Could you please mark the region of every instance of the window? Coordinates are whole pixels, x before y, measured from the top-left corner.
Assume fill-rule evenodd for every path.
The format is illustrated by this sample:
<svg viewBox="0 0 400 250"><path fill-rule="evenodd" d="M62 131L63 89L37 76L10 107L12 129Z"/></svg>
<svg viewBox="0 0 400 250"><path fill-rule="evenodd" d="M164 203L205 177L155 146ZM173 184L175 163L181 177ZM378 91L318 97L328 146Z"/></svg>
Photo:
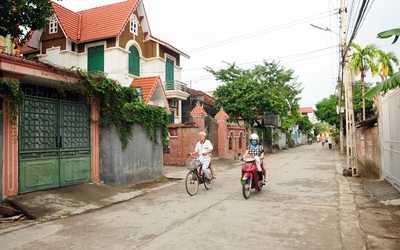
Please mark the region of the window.
<svg viewBox="0 0 400 250"><path fill-rule="evenodd" d="M167 57L166 60L166 90L174 90L174 60L171 59Z"/></svg>
<svg viewBox="0 0 400 250"><path fill-rule="evenodd" d="M129 49L130 52L129 57L129 74L135 75L136 76L140 76L140 58L138 49L134 46L132 44Z"/></svg>
<svg viewBox="0 0 400 250"><path fill-rule="evenodd" d="M89 47L88 50L88 72L95 71L99 71L104 72L104 45L99 45L101 46Z"/></svg>
<svg viewBox="0 0 400 250"><path fill-rule="evenodd" d="M239 143L238 141L239 145L239 149L242 149L242 134L240 134L239 137Z"/></svg>
<svg viewBox="0 0 400 250"><path fill-rule="evenodd" d="M232 134L230 134L228 142L229 148L229 150L232 150L233 146L232 144L233 144L232 140L233 142Z"/></svg>
<svg viewBox="0 0 400 250"><path fill-rule="evenodd" d="M137 36L138 34L138 20L136 16L132 14L130 18L130 32Z"/></svg>
<svg viewBox="0 0 400 250"><path fill-rule="evenodd" d="M50 18L49 27L49 33L52 34L57 33L58 31L58 24L57 19L55 15L54 15Z"/></svg>

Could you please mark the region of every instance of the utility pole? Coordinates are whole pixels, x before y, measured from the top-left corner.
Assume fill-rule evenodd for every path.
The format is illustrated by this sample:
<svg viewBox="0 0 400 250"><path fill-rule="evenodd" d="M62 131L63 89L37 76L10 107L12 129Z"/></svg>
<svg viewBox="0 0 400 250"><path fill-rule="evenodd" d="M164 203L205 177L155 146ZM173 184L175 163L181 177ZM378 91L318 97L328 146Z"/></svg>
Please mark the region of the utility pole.
<svg viewBox="0 0 400 250"><path fill-rule="evenodd" d="M339 138L340 154L343 155L344 153L343 133L343 123L342 104L342 86L343 84L341 74L339 74L338 81L338 97L339 95L338 104L339 109L338 107L339 123L340 121L339 128ZM343 61L341 61L340 64L343 69ZM342 72L342 71L343 70L339 71ZM341 56L343 56L342 54Z"/></svg>
<svg viewBox="0 0 400 250"><path fill-rule="evenodd" d="M342 58L344 73L343 79L345 87L345 101L346 113L347 149L347 164L351 171L353 176L357 176L357 155L355 141L356 143L355 133L354 114L353 105L352 82L352 78L350 66L349 61L349 46L347 43L347 24L346 13L345 0L341 0L340 13L340 22L341 30L340 34L342 50Z"/></svg>

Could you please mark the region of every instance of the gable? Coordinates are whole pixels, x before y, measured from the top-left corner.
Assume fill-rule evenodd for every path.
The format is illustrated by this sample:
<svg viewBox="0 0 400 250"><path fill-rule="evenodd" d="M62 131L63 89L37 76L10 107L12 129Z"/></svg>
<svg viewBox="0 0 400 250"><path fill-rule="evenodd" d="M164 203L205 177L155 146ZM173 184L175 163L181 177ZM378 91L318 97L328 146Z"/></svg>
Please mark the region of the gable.
<svg viewBox="0 0 400 250"><path fill-rule="evenodd" d="M161 81L161 78L158 76L152 76L150 77L141 77L137 78L132 81L131 86L138 87L142 89L143 102L147 105L151 106L162 107L166 109L168 114L171 114L170 109L165 91Z"/></svg>

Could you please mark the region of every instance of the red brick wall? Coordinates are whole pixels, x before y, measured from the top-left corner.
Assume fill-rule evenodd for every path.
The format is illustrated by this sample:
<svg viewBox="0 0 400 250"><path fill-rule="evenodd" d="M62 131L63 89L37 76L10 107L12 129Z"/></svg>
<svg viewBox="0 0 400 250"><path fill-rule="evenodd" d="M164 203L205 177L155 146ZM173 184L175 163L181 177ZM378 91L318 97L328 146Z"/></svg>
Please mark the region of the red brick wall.
<svg viewBox="0 0 400 250"><path fill-rule="evenodd" d="M193 152L196 144L198 140L198 136L199 128L195 125L175 124L171 124L168 128L170 133L169 140L169 152L163 152L163 158L164 164L169 165L184 165L191 159L188 155L189 152Z"/></svg>
<svg viewBox="0 0 400 250"><path fill-rule="evenodd" d="M378 126L372 127L360 127L356 129L356 140L357 144L356 146L357 152L357 156L359 161L364 164L369 162L374 164L379 167L381 166L381 159L379 150L378 133Z"/></svg>

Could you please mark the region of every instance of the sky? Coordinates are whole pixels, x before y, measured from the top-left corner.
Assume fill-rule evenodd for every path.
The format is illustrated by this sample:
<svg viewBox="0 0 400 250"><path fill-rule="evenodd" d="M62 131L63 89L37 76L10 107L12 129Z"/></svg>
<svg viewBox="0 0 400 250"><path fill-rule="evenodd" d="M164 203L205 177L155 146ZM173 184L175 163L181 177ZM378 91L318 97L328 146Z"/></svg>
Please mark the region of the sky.
<svg viewBox="0 0 400 250"><path fill-rule="evenodd" d="M269 62L275 61L288 70L293 70L295 76L303 89L299 103L301 107L315 107L316 103L336 92L339 63L339 14L340 0L268 0L205 0L199 1L177 0L143 0L152 35L166 42L189 55L191 59L181 58L182 75L181 81L194 89L206 92L215 90L221 83L203 68L210 67L216 70L228 68L224 62L235 63L239 68L248 69L261 64L265 61ZM378 39L377 34L382 31L400 27L399 0L369 0L370 4L354 42L364 47L368 44L373 43L386 52L393 51L400 59L400 43L392 44L393 39ZM120 0L62 0L61 5L73 11L78 11L122 1ZM354 27L357 10L361 0L346 1L348 22L351 34ZM312 27L310 23L326 25L332 31L326 31ZM369 72L366 81L374 83L380 80L379 76L372 77ZM361 77L356 76L356 81Z"/></svg>

